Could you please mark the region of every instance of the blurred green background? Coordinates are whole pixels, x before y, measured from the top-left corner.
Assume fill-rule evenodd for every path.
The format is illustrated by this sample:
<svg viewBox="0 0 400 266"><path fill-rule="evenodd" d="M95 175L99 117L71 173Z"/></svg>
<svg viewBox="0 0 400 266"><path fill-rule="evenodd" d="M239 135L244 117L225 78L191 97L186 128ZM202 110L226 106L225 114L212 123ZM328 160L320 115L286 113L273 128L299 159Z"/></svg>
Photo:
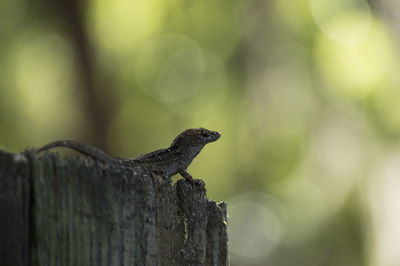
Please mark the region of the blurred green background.
<svg viewBox="0 0 400 266"><path fill-rule="evenodd" d="M28 147L37 147L57 139L72 139L92 144L114 155L126 157L146 153L169 145L175 136L186 128L203 127L221 132L222 137L218 142L208 145L190 167L189 171L194 177L204 179L211 199L228 201L229 223L229 244L231 265L257 265L393 266L400 265L400 66L399 62L400 0L320 0L234 1L88 0L84 1L72 0L0 0L0 145L8 151L16 152Z"/></svg>

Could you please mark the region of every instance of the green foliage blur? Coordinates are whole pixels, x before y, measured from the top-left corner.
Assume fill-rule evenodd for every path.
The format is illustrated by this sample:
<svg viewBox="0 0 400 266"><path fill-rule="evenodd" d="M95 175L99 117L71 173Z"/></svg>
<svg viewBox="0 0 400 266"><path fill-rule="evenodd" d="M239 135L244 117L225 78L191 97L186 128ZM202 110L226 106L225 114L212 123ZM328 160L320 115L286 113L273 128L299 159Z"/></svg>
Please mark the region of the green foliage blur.
<svg viewBox="0 0 400 266"><path fill-rule="evenodd" d="M187 128L204 127L222 133L220 140L207 146L188 169L192 176L205 180L210 199L228 202L229 245L231 265L260 265L389 266L400 265L400 110L399 48L400 32L400 2L389 0L352 0L198 1L124 0L53 1L0 0L0 145L4 150L16 152L28 147L37 147L57 139L73 139L97 146L116 156L134 156L168 146L176 135Z"/></svg>

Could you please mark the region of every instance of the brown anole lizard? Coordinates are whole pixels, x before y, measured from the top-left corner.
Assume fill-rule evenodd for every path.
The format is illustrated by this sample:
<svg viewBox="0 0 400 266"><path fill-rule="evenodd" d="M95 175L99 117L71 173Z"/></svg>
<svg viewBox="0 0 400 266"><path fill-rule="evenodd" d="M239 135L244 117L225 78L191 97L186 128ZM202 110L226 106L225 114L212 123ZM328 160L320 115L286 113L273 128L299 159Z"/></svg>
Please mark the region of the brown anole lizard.
<svg viewBox="0 0 400 266"><path fill-rule="evenodd" d="M188 129L184 131L176 137L168 148L154 151L153 152L136 157L130 158L121 158L112 156L94 147L84 143L67 140L61 140L50 143L38 149L37 152L41 152L56 147L66 147L79 152L92 158L103 162L127 167L140 168L151 173L162 173L171 176L179 173L183 177L189 181L193 181L192 177L186 170L192 161L199 153L206 144L213 142L219 139L220 135L218 132L209 130L202 128L196 129Z"/></svg>

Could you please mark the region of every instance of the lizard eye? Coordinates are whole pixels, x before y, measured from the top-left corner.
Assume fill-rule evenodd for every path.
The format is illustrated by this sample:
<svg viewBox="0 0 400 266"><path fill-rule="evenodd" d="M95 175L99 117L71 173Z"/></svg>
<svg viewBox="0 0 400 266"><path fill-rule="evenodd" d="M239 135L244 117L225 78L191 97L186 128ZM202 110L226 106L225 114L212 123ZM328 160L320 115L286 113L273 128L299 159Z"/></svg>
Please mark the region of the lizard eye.
<svg viewBox="0 0 400 266"><path fill-rule="evenodd" d="M207 131L206 130L202 128L201 131L201 136L206 137L207 137Z"/></svg>

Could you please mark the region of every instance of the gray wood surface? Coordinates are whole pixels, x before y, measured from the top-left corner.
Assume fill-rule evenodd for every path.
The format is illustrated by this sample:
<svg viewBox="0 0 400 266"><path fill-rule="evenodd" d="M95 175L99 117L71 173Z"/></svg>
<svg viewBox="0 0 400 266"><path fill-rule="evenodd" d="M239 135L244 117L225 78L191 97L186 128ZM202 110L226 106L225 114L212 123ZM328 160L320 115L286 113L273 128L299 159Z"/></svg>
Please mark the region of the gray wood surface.
<svg viewBox="0 0 400 266"><path fill-rule="evenodd" d="M47 153L39 157L29 151L19 155L5 153L0 151L0 265L177 265L228 265L226 203L217 204L207 199L205 185L201 182L191 183L183 179L174 184L169 177L139 172L137 170L106 165L83 157L74 157L60 158L57 154Z"/></svg>

